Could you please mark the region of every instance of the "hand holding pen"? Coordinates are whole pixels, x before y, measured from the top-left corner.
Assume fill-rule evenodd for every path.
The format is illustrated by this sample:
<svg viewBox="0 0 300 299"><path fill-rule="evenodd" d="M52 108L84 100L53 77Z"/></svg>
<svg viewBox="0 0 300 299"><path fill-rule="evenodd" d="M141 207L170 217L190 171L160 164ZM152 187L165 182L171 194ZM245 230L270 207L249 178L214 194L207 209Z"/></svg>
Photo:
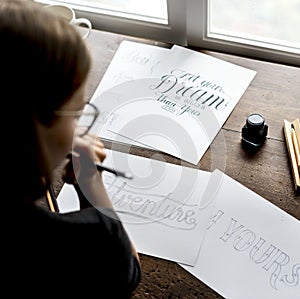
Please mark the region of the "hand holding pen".
<svg viewBox="0 0 300 299"><path fill-rule="evenodd" d="M122 171L109 167L105 166L101 163L100 162L94 161L94 164L98 171L106 171L120 177L128 179L133 179L133 175L132 174L128 172ZM72 159L73 154L74 156L74 151L73 153L69 153L67 156L68 159Z"/></svg>
<svg viewBox="0 0 300 299"><path fill-rule="evenodd" d="M82 177L91 175L91 173L95 168L99 171L106 171L111 173L117 176L127 179L132 179L133 177L131 173L124 171L119 170L109 167L103 165L102 163L106 157L106 153L104 151L104 145L100 139L96 136L91 135L87 135L84 137L76 138L76 142L74 147L72 151L66 157L70 160L66 168L64 178L67 183L71 183L76 181L74 171L78 172L76 176L77 178L79 174Z"/></svg>
<svg viewBox="0 0 300 299"><path fill-rule="evenodd" d="M72 151L66 155L68 160L64 168L63 178L66 183L74 185L75 189L79 195L80 205L80 209L91 205L98 208L108 208L113 209L111 201L107 193L101 174L99 176L99 171L107 171L116 175L130 180L133 177L128 173L113 169L102 165L102 163L106 157L106 154L104 150L104 145L98 137L89 134L82 137L75 137L75 142Z"/></svg>
<svg viewBox="0 0 300 299"><path fill-rule="evenodd" d="M100 207L106 207L113 208L104 186L103 182L99 177L98 172L106 171L123 178L132 179L133 177L130 173L121 171L101 165L106 156L103 144L98 137L97 138L93 138L92 143L83 142L79 148L76 146L73 151L67 154L66 158L68 160L63 170L62 178L66 183L74 185L74 187L78 194L80 202L80 208L85 208L92 205ZM59 212L58 203L57 205L55 193L52 188L47 193L47 197L51 211L55 212ZM84 174L80 173L82 169L81 165L87 163L88 167L92 171ZM99 161L94 161L92 151L96 148L96 155ZM78 183L78 176L84 177ZM85 194L83 194L81 189L86 190ZM77 165L74 170L74 163ZM78 151L82 152L80 155ZM92 178L96 178L96 180Z"/></svg>

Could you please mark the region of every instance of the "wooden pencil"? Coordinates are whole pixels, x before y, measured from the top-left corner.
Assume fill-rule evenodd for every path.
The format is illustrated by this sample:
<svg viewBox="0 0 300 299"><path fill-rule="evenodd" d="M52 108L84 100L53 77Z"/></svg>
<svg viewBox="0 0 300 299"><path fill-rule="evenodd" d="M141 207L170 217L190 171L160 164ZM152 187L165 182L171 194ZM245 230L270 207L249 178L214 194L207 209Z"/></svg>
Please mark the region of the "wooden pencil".
<svg viewBox="0 0 300 299"><path fill-rule="evenodd" d="M283 128L286 141L286 144L290 160L291 168L293 176L295 191L298 192L300 191L300 182L298 166L297 164L295 152L292 137L292 124L286 120L284 120L284 123Z"/></svg>
<svg viewBox="0 0 300 299"><path fill-rule="evenodd" d="M299 150L300 148L300 122L298 117L297 119L295 119L292 123L293 128L294 128L297 140Z"/></svg>
<svg viewBox="0 0 300 299"><path fill-rule="evenodd" d="M296 160L296 162L298 167L298 171L300 174L300 154L298 141L296 135L294 128L291 128L292 141L293 143L294 149Z"/></svg>
<svg viewBox="0 0 300 299"><path fill-rule="evenodd" d="M46 194L49 207L52 212L56 212L52 199L50 193L48 189L46 193Z"/></svg>

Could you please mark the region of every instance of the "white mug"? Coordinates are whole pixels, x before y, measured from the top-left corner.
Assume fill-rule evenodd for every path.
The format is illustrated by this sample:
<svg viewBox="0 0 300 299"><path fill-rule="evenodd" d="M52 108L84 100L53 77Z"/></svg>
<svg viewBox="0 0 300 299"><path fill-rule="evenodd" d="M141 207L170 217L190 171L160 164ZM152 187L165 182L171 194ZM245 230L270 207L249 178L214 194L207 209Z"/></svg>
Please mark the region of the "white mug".
<svg viewBox="0 0 300 299"><path fill-rule="evenodd" d="M64 19L69 23L76 26L80 26L84 25L85 28L86 26L86 31L83 35L83 39L85 39L89 34L92 28L92 25L90 21L86 18L76 18L76 14L73 8L70 7L66 5L52 4L54 5L47 5L43 7L48 10L52 13L63 18Z"/></svg>

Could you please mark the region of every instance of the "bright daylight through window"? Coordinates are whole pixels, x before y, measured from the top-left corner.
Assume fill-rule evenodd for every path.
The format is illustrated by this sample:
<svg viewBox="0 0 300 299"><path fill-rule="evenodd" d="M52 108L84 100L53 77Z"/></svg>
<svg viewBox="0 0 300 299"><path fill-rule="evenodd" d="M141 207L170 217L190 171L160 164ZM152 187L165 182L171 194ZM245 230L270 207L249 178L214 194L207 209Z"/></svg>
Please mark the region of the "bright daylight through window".
<svg viewBox="0 0 300 299"><path fill-rule="evenodd" d="M66 1L62 0L52 1L42 0L37 2L48 3L52 3L56 2L62 4L66 4L75 5L82 10L122 17L154 22L157 23L167 24L168 20L167 9L167 0L153 0L149 1L139 0L72 0Z"/></svg>
<svg viewBox="0 0 300 299"><path fill-rule="evenodd" d="M95 29L142 37L170 43L193 46L220 51L291 64L300 65L300 36L297 31L300 26L300 0L192 0L72 0L36 0L42 3L49 4L58 3L71 5L75 9L79 11L80 15L91 19Z"/></svg>
<svg viewBox="0 0 300 299"><path fill-rule="evenodd" d="M208 36L259 46L263 46L276 49L289 51L292 53L300 53L300 36L298 32L300 25L300 0L245 0L241 1L237 0L211 0L209 8Z"/></svg>

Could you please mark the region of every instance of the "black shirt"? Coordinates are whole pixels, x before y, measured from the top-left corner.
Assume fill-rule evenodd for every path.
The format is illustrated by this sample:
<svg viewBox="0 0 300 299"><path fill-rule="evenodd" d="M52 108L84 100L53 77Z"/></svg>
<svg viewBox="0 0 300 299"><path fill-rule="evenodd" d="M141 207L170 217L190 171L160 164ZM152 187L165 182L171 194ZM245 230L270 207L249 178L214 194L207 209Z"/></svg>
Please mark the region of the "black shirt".
<svg viewBox="0 0 300 299"><path fill-rule="evenodd" d="M5 287L9 288L9 298L15 294L42 298L52 296L69 298L74 296L88 298L129 298L141 279L141 271L138 261L132 252L130 242L122 224L114 211L107 209L99 212L94 206L79 211L62 214L52 212L38 206L30 205L25 205L16 211L2 211L9 214L9 224L5 230L2 250L5 265L2 269Z"/></svg>

